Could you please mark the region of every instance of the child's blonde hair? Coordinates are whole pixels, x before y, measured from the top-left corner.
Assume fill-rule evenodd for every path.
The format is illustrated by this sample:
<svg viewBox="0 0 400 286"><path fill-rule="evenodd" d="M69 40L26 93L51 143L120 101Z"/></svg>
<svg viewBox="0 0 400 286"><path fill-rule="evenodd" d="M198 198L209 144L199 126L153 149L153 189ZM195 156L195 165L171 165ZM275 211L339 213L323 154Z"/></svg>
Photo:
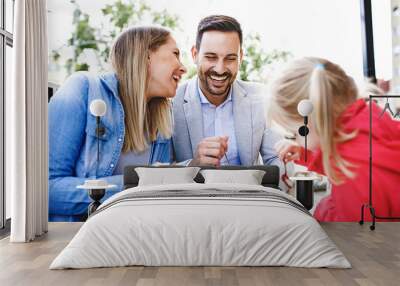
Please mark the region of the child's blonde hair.
<svg viewBox="0 0 400 286"><path fill-rule="evenodd" d="M351 77L347 76L345 72L337 65L325 59L309 57L293 61L272 81L271 88L271 100L268 113L271 119L275 120L276 122L292 132L297 132L298 127L303 124L303 119L299 114L297 110L297 106L300 101L304 99L309 99L313 102L314 109L309 119L316 132L320 142L320 146L322 153L322 161L325 173L330 179L334 183L338 184L343 182L344 177L353 178L354 174L350 168L352 165L341 157L337 150L337 144L354 138L357 133L357 129L350 133L345 133L341 128L338 118L348 105L355 101L359 95L358 89Z"/></svg>

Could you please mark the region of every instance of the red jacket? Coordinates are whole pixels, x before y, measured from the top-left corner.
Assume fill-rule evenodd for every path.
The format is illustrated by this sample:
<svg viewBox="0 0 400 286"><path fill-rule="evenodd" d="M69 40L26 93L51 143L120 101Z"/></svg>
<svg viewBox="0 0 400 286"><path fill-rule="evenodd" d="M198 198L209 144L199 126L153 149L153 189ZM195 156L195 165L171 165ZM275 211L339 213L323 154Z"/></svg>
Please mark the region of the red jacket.
<svg viewBox="0 0 400 286"><path fill-rule="evenodd" d="M344 222L359 221L361 205L368 203L369 193L369 105L361 98L348 107L343 113L340 118L343 130L349 133L358 129L358 136L346 142L337 145L337 150L343 159L355 165L354 172L356 176L339 185L332 185L331 194L320 201L315 210L314 217L320 221L340 221ZM377 216L393 216L400 217L400 122L393 120L387 112L379 119L382 109L375 104L372 108L373 128L372 127L373 167L372 201ZM308 159L306 165L303 159L296 162L308 167L309 170L324 174L322 163L321 149L312 152L308 151ZM369 209L365 210L365 220L371 220Z"/></svg>

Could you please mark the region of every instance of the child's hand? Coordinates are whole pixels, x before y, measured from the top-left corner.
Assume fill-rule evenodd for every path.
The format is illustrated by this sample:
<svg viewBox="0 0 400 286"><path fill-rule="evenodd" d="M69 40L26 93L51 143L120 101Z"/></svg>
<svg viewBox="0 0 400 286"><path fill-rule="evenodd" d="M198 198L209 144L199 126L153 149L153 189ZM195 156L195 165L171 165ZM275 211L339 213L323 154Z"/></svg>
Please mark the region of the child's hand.
<svg viewBox="0 0 400 286"><path fill-rule="evenodd" d="M279 158L284 162L289 162L291 161L300 159L301 151L301 147L297 142L290 140L285 139L280 141L279 141L274 145L275 149L278 154Z"/></svg>

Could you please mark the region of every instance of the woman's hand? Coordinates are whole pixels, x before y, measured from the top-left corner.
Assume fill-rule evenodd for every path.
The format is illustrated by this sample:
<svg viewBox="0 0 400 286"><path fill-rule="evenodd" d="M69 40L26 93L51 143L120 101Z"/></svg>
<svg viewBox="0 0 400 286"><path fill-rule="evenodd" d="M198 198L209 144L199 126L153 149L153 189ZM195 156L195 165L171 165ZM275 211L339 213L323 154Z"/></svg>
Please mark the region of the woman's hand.
<svg viewBox="0 0 400 286"><path fill-rule="evenodd" d="M295 160L299 160L301 155L301 147L296 141L284 139L277 142L274 147L279 157L284 163L289 162Z"/></svg>

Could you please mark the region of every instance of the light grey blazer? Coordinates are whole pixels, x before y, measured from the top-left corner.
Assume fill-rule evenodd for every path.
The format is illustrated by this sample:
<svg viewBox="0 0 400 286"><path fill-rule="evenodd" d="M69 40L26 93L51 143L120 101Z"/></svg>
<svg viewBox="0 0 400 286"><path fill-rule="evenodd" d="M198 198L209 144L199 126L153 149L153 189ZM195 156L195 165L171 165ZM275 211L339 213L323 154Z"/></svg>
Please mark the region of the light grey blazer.
<svg viewBox="0 0 400 286"><path fill-rule="evenodd" d="M282 137L271 130L266 128L265 105L264 99L265 93L265 89L263 85L235 80L232 87L233 116L238 150L242 165L253 165L258 163L259 155L261 155L264 164L280 166L281 170L283 166L274 149L274 144ZM198 79L195 77L182 85L178 88L177 93L173 100L173 108L174 126L173 141L175 156L175 160L179 162L194 158L197 146L204 137L203 132L203 122L201 105L198 88Z"/></svg>

